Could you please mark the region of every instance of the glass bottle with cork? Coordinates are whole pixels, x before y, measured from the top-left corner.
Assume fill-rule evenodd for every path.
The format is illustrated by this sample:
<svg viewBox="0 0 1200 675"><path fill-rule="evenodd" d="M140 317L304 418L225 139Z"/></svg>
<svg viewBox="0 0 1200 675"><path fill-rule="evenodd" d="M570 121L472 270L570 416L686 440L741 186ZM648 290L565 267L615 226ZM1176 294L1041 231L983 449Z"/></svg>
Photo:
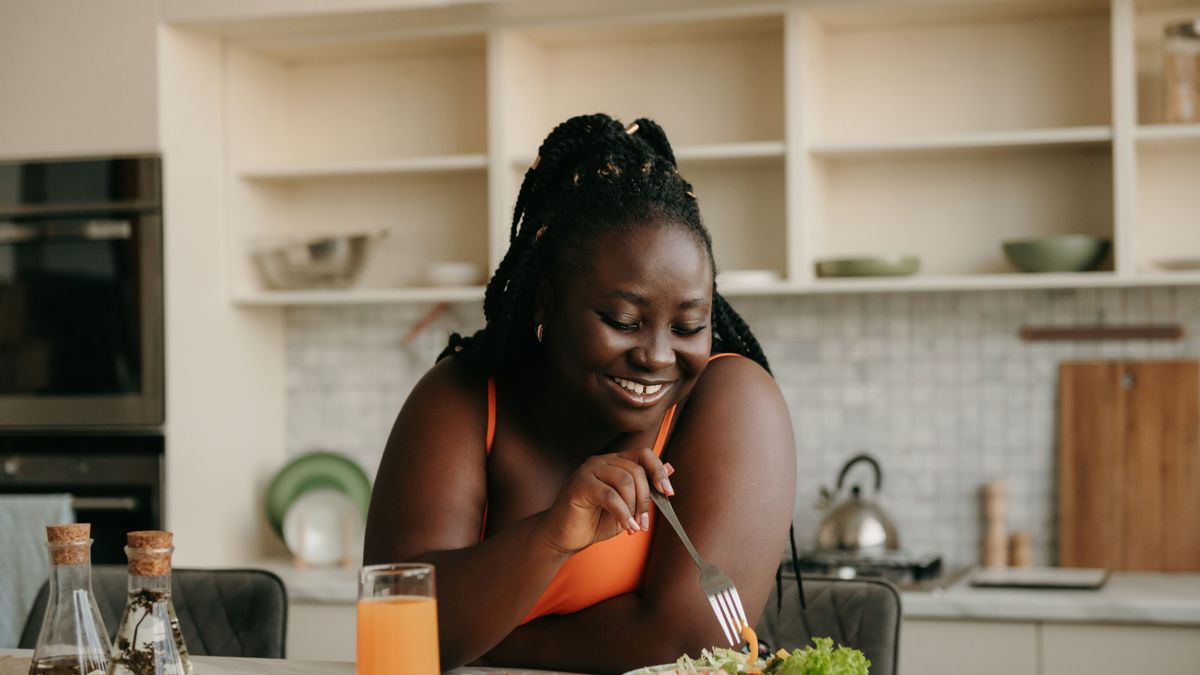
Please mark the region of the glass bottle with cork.
<svg viewBox="0 0 1200 675"><path fill-rule="evenodd" d="M137 531L126 534L129 582L127 602L113 648L107 675L190 675L192 668L171 600L171 583L172 533L163 531Z"/></svg>
<svg viewBox="0 0 1200 675"><path fill-rule="evenodd" d="M92 590L90 554L92 541L88 522L46 526L50 568L48 602L29 671L29 675L101 675L107 671L109 646L107 633Z"/></svg>

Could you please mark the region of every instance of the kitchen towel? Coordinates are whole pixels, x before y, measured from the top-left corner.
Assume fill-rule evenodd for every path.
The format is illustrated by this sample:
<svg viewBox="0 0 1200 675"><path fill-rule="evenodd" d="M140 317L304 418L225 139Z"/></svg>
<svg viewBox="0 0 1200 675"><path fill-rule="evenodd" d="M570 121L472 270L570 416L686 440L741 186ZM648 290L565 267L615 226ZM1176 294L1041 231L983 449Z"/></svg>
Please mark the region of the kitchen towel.
<svg viewBox="0 0 1200 675"><path fill-rule="evenodd" d="M75 521L69 494L49 494L44 495L0 495L0 542L5 542L0 548L0 648L15 648L38 590L48 577L48 562L45 526Z"/></svg>

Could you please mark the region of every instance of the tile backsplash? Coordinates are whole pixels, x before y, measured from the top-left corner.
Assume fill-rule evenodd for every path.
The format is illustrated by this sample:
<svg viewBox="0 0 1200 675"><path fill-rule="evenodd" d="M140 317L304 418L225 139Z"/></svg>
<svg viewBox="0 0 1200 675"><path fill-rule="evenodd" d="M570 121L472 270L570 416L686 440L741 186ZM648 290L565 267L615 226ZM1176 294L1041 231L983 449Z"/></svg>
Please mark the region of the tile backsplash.
<svg viewBox="0 0 1200 675"><path fill-rule="evenodd" d="M820 486L832 486L843 462L860 451L874 455L883 467L882 503L897 523L903 547L914 552L939 552L951 566L977 562L982 530L980 485L997 477L1008 480L1008 526L1033 531L1035 565L1056 562L1056 413L1057 365L1064 360L1138 358L1200 358L1200 288L1108 289L811 295L788 297L737 298L732 301L761 340L791 411L798 452L796 531L802 549L811 542L820 516L814 508ZM287 310L287 440L289 455L327 448L351 454L373 475L393 420L407 394L443 347L450 332L475 330L483 320L477 303L452 305L406 345L403 338L431 311L428 305L354 306ZM1021 325L1090 325L1181 322L1186 336L1178 341L1066 342L1023 343L1017 335ZM855 468L849 481L868 484L867 468Z"/></svg>

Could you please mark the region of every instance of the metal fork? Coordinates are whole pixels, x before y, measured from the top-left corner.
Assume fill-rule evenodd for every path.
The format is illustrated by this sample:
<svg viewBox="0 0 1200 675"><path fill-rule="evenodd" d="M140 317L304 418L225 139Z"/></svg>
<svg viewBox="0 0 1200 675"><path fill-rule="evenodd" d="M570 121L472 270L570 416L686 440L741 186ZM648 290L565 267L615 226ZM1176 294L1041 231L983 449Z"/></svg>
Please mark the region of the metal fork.
<svg viewBox="0 0 1200 675"><path fill-rule="evenodd" d="M700 571L700 585L714 612L730 645L735 646L740 644L742 627L749 625L737 590L730 578L719 569L703 560L694 547L678 519L667 497L651 489L651 498L665 517L677 534Z"/></svg>

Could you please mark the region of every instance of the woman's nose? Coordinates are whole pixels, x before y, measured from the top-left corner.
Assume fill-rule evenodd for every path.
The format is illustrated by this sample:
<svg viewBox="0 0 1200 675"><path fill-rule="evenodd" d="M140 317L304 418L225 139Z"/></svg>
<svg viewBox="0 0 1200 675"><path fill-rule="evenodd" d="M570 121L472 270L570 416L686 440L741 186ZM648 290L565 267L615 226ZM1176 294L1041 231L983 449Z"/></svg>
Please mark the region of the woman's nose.
<svg viewBox="0 0 1200 675"><path fill-rule="evenodd" d="M632 355L635 365L647 371L655 371L667 369L675 364L675 353L671 343L669 331L647 331L641 344L634 348Z"/></svg>

